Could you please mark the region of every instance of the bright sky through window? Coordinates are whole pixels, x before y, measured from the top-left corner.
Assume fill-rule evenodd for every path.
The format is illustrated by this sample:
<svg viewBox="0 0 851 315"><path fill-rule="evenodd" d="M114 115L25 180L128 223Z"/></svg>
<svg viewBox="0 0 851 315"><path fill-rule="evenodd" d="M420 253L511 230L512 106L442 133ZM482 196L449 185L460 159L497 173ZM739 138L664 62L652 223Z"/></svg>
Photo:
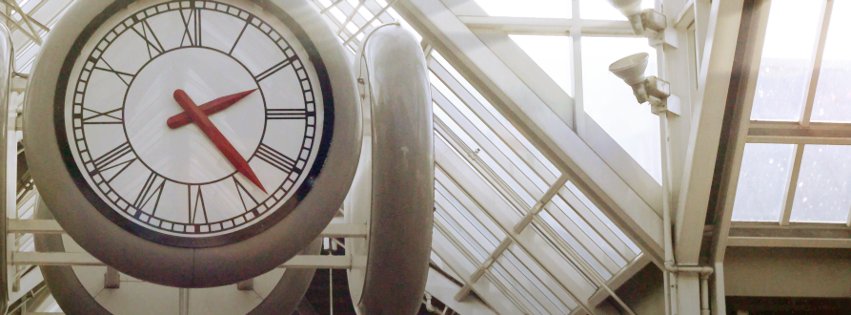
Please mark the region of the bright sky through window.
<svg viewBox="0 0 851 315"><path fill-rule="evenodd" d="M571 1L563 0L526 0L522 1L510 0L475 0L476 3L490 15L495 16L530 17L561 18L571 18Z"/></svg>

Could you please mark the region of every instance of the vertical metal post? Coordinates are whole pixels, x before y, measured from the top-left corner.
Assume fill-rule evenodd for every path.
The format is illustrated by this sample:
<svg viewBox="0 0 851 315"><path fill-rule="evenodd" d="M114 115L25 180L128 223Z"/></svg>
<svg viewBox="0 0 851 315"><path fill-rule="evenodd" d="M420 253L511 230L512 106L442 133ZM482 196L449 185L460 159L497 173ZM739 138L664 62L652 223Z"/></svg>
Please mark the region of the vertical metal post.
<svg viewBox="0 0 851 315"><path fill-rule="evenodd" d="M0 311L5 312L9 296L10 281L10 275L7 262L11 251L9 247L10 243L6 232L7 218L10 211L15 211L16 203L16 149L9 144L10 134L14 140L14 115L9 115L12 110L9 105L11 78L13 67L14 54L9 29L4 25L0 23L0 107L0 148L0 205L3 213L0 217L0 246L4 252L0 258L0 280L4 284L0 288Z"/></svg>
<svg viewBox="0 0 851 315"><path fill-rule="evenodd" d="M189 313L189 289L185 288L180 288L179 291L179 314L182 315L188 315Z"/></svg>
<svg viewBox="0 0 851 315"><path fill-rule="evenodd" d="M328 269L329 275L329 314L332 315L334 314L334 292L333 273L333 269Z"/></svg>

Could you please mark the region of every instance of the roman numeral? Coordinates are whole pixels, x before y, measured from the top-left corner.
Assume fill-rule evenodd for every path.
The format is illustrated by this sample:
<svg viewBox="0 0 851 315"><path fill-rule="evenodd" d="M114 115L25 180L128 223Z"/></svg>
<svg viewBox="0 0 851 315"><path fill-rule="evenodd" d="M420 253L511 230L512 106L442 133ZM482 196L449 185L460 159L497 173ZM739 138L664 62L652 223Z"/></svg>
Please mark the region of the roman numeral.
<svg viewBox="0 0 851 315"><path fill-rule="evenodd" d="M101 112L87 108L83 108L83 114L79 115L74 115L74 118L82 118L82 123L85 125L104 125L117 124L119 125L123 123L123 115L122 108L119 108L105 112Z"/></svg>
<svg viewBox="0 0 851 315"><path fill-rule="evenodd" d="M203 218L203 223L208 223L209 219L207 213L204 199L201 187L202 186L194 185L187 186L189 211L189 223L192 224L198 223L199 218Z"/></svg>
<svg viewBox="0 0 851 315"><path fill-rule="evenodd" d="M248 18L250 19L246 20L245 24L239 34L230 50L229 50L228 54L231 55L235 49L244 34L250 23L250 21L255 17L250 17Z"/></svg>
<svg viewBox="0 0 851 315"><path fill-rule="evenodd" d="M296 57L290 57L274 65L268 69L255 76L255 81L262 81L272 75L284 68L290 66L295 58Z"/></svg>
<svg viewBox="0 0 851 315"><path fill-rule="evenodd" d="M96 169L102 170L106 167L113 166L116 161L121 160L125 156L132 153L132 149L128 141L114 148L98 158L93 161Z"/></svg>
<svg viewBox="0 0 851 315"><path fill-rule="evenodd" d="M101 174L105 178L107 183L111 182L116 177L129 167L133 163L137 160L133 152L129 142L125 142L101 156L93 161L95 169L89 175Z"/></svg>
<svg viewBox="0 0 851 315"><path fill-rule="evenodd" d="M147 51L151 59L152 59L165 51L165 50L160 41L154 32L147 20L142 20L142 21L133 25L134 26L130 28L145 41L147 46Z"/></svg>
<svg viewBox="0 0 851 315"><path fill-rule="evenodd" d="M267 163L287 173L292 171L295 165L296 161L279 152L265 144L260 144L260 145L256 153L256 156Z"/></svg>
<svg viewBox="0 0 851 315"><path fill-rule="evenodd" d="M202 42L202 27L201 10L197 8L189 10L180 10L180 14L184 27L184 33L181 39L181 47L188 46L201 46ZM193 7L196 5L193 1Z"/></svg>
<svg viewBox="0 0 851 315"><path fill-rule="evenodd" d="M254 207L260 203L252 196L252 195L244 185L234 176L232 178L233 181L241 202L246 212Z"/></svg>
<svg viewBox="0 0 851 315"><path fill-rule="evenodd" d="M153 210L151 213L152 217L157 209L165 184L166 180L158 175L154 172L151 172L141 190L134 201L133 206L137 209L141 210L146 207L149 203L153 202Z"/></svg>
<svg viewBox="0 0 851 315"><path fill-rule="evenodd" d="M102 58L98 62L94 69L111 73L117 76L125 85L129 87L130 83L131 83L135 76L136 75L132 74L115 70L111 65Z"/></svg>
<svg viewBox="0 0 851 315"><path fill-rule="evenodd" d="M309 113L304 109L266 109L266 120L304 120L309 116L313 116L313 113Z"/></svg>

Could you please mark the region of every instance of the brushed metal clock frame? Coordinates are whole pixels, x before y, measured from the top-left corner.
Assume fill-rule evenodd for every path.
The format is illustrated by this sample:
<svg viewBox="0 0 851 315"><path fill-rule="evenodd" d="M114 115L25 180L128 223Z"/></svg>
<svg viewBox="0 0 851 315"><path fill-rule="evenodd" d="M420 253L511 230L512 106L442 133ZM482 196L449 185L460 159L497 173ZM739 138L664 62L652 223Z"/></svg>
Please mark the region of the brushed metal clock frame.
<svg viewBox="0 0 851 315"><path fill-rule="evenodd" d="M361 140L360 110L350 60L332 32L307 0L219 0L230 4L259 5L280 17L314 57L322 60L327 74L330 96L327 101L333 102L333 131L324 164L310 183L312 187L289 214L249 238L217 246L194 248L166 245L143 238L121 227L103 215L78 186L63 159L71 153L60 149L57 128L65 128L55 124L57 102L64 102L64 92L70 70L69 56L79 53L86 39L101 23L133 1L123 0L113 1L81 0L74 3L53 30L32 73L24 119L24 143L27 148L30 168L43 199L54 212L58 222L76 242L100 260L131 276L160 284L183 287L210 287L233 283L257 276L281 264L296 254L317 237L338 210L351 184L357 165Z"/></svg>

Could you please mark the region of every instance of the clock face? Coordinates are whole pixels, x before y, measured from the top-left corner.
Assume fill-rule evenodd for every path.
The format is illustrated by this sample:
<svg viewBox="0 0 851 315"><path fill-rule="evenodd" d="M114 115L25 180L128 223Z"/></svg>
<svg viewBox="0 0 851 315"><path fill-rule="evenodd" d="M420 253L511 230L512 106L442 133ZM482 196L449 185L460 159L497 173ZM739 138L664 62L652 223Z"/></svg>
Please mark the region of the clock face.
<svg viewBox="0 0 851 315"><path fill-rule="evenodd" d="M67 79L63 108L57 108L61 149L75 182L102 214L133 233L156 242L185 247L205 247L233 242L255 235L287 215L309 191L324 161L333 122L330 91L321 60L290 31L286 22L249 1L228 4L211 1L137 1L93 30Z"/></svg>

